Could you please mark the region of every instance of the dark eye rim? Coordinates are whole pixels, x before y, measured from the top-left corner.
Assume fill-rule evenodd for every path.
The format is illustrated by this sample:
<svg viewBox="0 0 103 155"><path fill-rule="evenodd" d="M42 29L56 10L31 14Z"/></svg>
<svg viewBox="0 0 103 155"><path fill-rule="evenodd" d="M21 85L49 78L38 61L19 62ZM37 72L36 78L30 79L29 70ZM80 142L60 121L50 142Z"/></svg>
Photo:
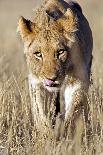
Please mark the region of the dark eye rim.
<svg viewBox="0 0 103 155"><path fill-rule="evenodd" d="M39 58L42 58L42 56L41 52L37 51L37 52L32 53Z"/></svg>
<svg viewBox="0 0 103 155"><path fill-rule="evenodd" d="M59 58L59 56L64 54L64 53L68 51L65 49L60 49L57 51L57 55Z"/></svg>
<svg viewBox="0 0 103 155"><path fill-rule="evenodd" d="M65 49L59 49L58 52L58 54L61 54L65 52L67 50Z"/></svg>

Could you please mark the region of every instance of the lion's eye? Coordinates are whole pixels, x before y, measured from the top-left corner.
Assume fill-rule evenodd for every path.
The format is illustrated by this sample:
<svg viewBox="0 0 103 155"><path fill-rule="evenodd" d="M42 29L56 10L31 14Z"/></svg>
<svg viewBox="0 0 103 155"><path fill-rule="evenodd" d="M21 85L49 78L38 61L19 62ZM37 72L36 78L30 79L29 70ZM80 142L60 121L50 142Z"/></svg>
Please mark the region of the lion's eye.
<svg viewBox="0 0 103 155"><path fill-rule="evenodd" d="M61 57L66 54L66 50L65 49L61 49L57 51L57 57Z"/></svg>
<svg viewBox="0 0 103 155"><path fill-rule="evenodd" d="M41 59L42 57L42 56L41 52L35 52L33 53L36 58Z"/></svg>

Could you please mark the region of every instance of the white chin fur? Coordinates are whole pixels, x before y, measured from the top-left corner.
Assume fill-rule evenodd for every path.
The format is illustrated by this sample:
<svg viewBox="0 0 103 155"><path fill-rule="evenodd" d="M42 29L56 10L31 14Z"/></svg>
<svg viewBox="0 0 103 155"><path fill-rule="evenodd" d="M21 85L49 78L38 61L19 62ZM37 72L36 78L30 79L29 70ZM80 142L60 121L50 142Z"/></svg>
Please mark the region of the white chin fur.
<svg viewBox="0 0 103 155"><path fill-rule="evenodd" d="M31 84L34 89L39 83L41 83L39 79L38 79L34 76L31 74L29 74L29 84ZM61 89L58 87L53 87L45 86L44 84L44 88L45 88L50 92L57 92Z"/></svg>
<svg viewBox="0 0 103 155"><path fill-rule="evenodd" d="M58 92L60 89L61 88L55 87L43 86L50 92Z"/></svg>

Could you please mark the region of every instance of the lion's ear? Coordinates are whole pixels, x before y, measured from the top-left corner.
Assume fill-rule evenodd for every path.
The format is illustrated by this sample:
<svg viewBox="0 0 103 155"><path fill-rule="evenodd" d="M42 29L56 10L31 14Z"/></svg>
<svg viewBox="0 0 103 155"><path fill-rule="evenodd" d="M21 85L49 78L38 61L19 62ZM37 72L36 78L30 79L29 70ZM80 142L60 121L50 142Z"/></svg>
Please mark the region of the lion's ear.
<svg viewBox="0 0 103 155"><path fill-rule="evenodd" d="M76 26L76 17L73 12L70 8L68 8L63 17L58 21L62 26L64 30L69 32L70 31L71 32L75 30Z"/></svg>
<svg viewBox="0 0 103 155"><path fill-rule="evenodd" d="M31 20L27 20L23 17L20 17L18 24L18 32L19 32L21 36L23 41L28 41L31 37L32 35L32 37L35 36L36 32L37 34L37 29L36 24L30 21Z"/></svg>

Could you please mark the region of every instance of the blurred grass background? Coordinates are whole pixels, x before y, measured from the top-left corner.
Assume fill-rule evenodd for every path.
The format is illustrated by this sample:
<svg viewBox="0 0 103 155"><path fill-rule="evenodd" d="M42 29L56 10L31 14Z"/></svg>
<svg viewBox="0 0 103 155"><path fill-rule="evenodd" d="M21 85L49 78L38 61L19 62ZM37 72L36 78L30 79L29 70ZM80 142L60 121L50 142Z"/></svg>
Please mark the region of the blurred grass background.
<svg viewBox="0 0 103 155"><path fill-rule="evenodd" d="M41 145L41 141L37 137L35 130L33 127L33 122L29 119L31 111L30 112L30 107L28 95L28 88L26 80L27 76L27 70L24 56L23 51L23 45L19 36L16 30L17 30L18 20L21 15L30 20L33 16L33 11L43 0L17 0L19 1L13 0L0 0L0 145L3 145L7 147L10 155L22 155L26 154L29 155L36 154L34 150L38 150L38 146ZM94 41L93 56L93 64L92 68L93 80L94 84L90 91L90 97L92 116L92 120L96 123L93 123L97 125L99 121L101 127L100 134L102 136L98 136L95 134L94 138L93 147L97 147L97 150L91 153L91 150L88 154L93 155L103 155L103 150L102 127L103 129L102 105L103 97L102 93L103 83L102 85L103 79L103 44L102 42L103 38L103 1L91 0L77 0L81 6L83 10L84 14L87 18L90 24L93 34ZM56 148L55 142L49 143L44 142L42 149L39 151L41 155L53 155L67 155L68 150L67 147L68 143L61 141ZM95 133L98 132L98 127L95 128ZM31 138L30 135L34 135L34 138ZM21 135L23 135L24 139L21 139ZM46 140L49 141L50 137ZM95 84L96 90L94 87ZM47 145L47 147L43 146Z"/></svg>

